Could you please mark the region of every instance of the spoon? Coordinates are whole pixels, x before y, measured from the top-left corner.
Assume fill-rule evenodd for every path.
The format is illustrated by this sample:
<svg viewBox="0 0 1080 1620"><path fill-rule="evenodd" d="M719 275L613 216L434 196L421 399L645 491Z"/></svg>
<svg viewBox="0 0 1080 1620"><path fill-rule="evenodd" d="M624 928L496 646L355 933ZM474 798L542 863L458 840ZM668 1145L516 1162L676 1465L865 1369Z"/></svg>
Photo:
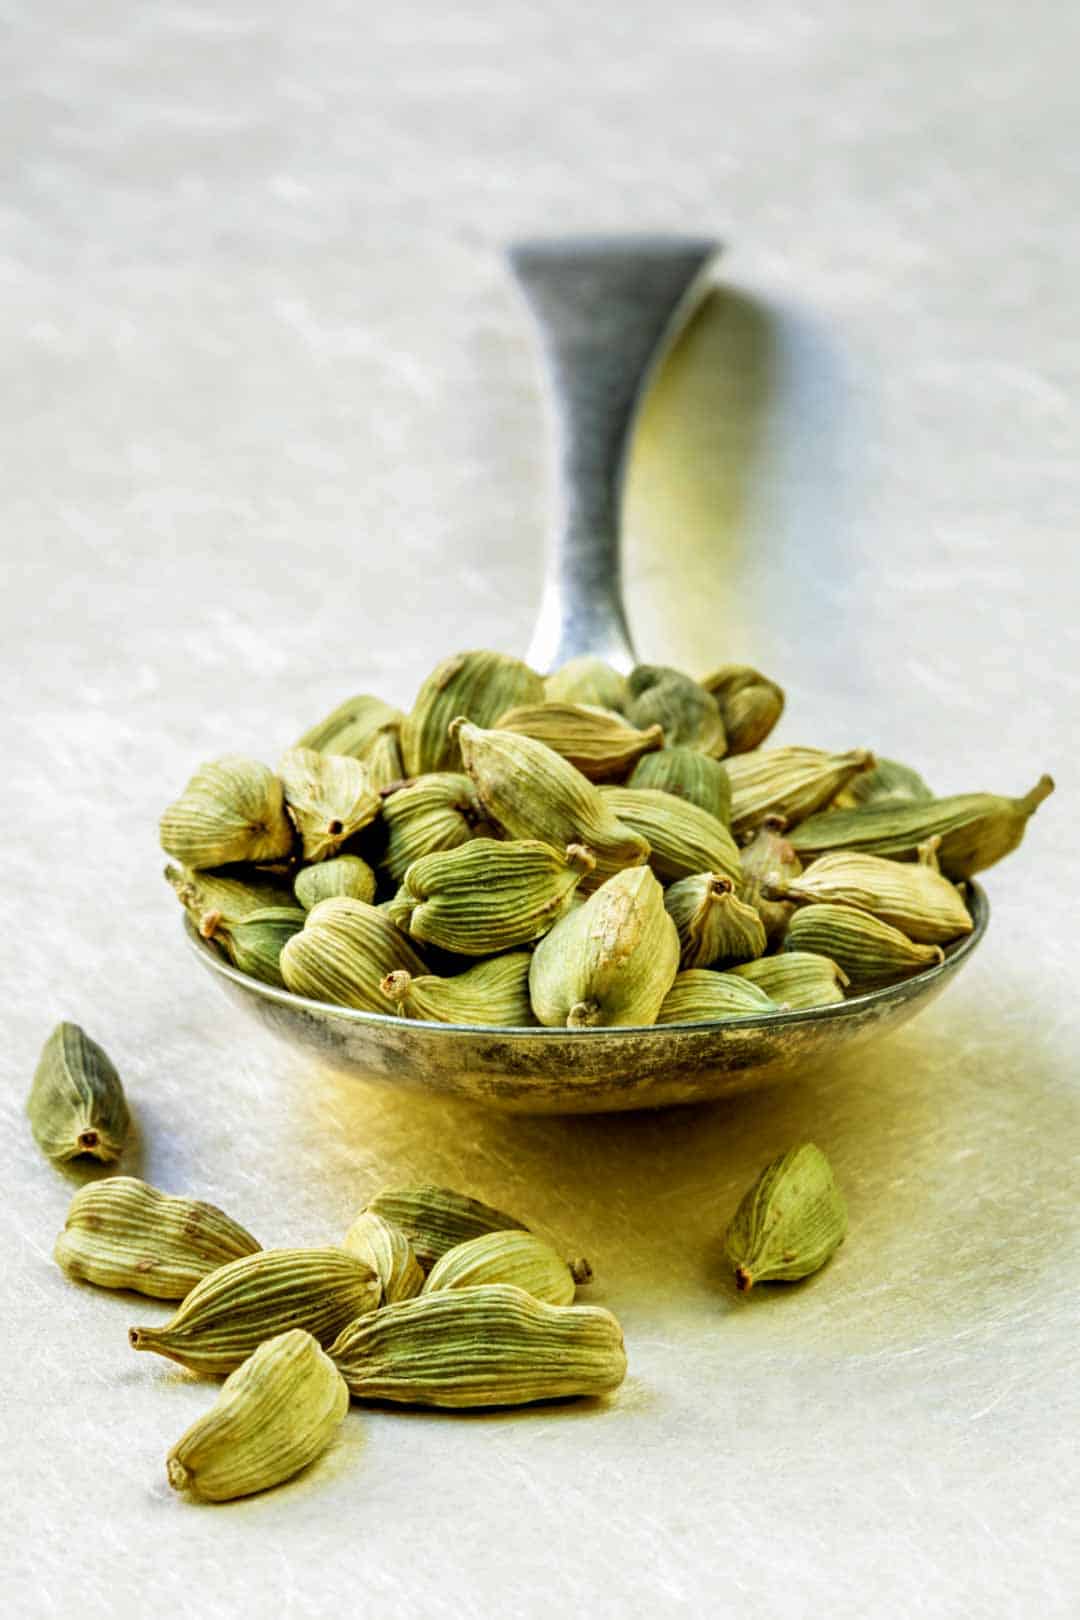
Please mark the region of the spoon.
<svg viewBox="0 0 1080 1620"><path fill-rule="evenodd" d="M709 1101L738 1090L799 1075L905 1022L939 993L981 941L990 915L985 893L971 882L966 893L975 928L965 939L948 948L943 962L897 984L817 1009L768 1013L728 1021L575 1030L444 1025L318 1003L248 977L227 963L184 917L190 946L223 989L278 1034L337 1069L394 1084L432 1089L503 1109L535 1113L603 1112ZM545 360L554 419L558 502L540 611L527 660L545 673L578 654L596 654L626 672L636 661L622 606L619 563L619 506L630 429L649 379L699 296L718 248L712 241L659 237L525 241L511 247L508 259L534 319Z"/></svg>

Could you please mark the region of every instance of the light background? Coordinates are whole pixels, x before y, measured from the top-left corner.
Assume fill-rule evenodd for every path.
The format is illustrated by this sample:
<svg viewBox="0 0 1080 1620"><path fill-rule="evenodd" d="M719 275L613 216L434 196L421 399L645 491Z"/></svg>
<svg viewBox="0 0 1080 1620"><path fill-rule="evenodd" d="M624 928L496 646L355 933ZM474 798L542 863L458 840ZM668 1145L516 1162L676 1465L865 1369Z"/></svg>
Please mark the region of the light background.
<svg viewBox="0 0 1080 1620"><path fill-rule="evenodd" d="M1077 23L1059 3L914 5L399 4L376 13L339 2L0 4L8 35L0 228L3 784L4 1194L3 1606L22 1616L493 1617L1029 1616L1075 1614L1077 1253L1076 766L1078 671ZM945 998L886 1046L785 1089L685 1113L590 1120L506 1119L333 1078L267 1042L190 962L155 844L155 816L198 760L231 749L270 758L343 694L369 688L406 703L436 655L467 645L526 646L542 573L546 449L531 336L498 257L514 233L647 228L718 234L729 244L714 294L671 358L641 423L625 512L629 613L642 656L698 668L745 657L782 680L790 706L775 740L875 747L918 765L937 789L1023 792L1048 768L1059 783L1019 854L987 880L994 916L986 945ZM67 1285L48 1258L75 1184L36 1156L21 1110L41 1042L59 1017L80 1020L116 1057L135 1109L139 1141L123 1168L221 1203L268 1244L331 1241L380 1183L428 1175L477 1190L587 1253L627 1335L632 1376L610 1405L490 1417L354 1413L326 1462L289 1488L221 1511L191 1506L166 1489L163 1456L211 1391L126 1347L125 1327L168 1310ZM827 1149L851 1201L851 1239L819 1279L788 1293L737 1300L723 1274L718 1240L740 1190L765 1158L803 1136Z"/></svg>

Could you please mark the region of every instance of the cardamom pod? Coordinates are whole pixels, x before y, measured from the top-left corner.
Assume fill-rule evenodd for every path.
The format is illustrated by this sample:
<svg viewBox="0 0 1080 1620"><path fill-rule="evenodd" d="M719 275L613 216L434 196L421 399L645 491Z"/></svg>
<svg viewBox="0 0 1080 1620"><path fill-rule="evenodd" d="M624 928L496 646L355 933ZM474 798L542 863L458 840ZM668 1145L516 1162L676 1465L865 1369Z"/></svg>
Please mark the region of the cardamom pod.
<svg viewBox="0 0 1080 1620"><path fill-rule="evenodd" d="M603 660L587 655L569 660L544 680L544 695L550 701L589 704L624 713L630 697L626 677Z"/></svg>
<svg viewBox="0 0 1080 1620"><path fill-rule="evenodd" d="M370 866L357 855L342 855L301 869L297 874L294 883L295 897L306 912L322 900L332 898L350 898L369 903L373 902L376 889L376 877Z"/></svg>
<svg viewBox="0 0 1080 1620"><path fill-rule="evenodd" d="M689 969L678 973L662 1004L657 1019L658 1024L720 1020L773 1013L784 1010L755 984L727 973L704 969Z"/></svg>
<svg viewBox="0 0 1080 1620"><path fill-rule="evenodd" d="M137 1350L155 1351L204 1376L222 1375L234 1371L261 1343L293 1327L304 1328L326 1347L353 1318L378 1307L383 1288L372 1266L339 1248L265 1250L238 1258L204 1276L185 1298L170 1321L161 1327L134 1327L129 1330L129 1343Z"/></svg>
<svg viewBox="0 0 1080 1620"><path fill-rule="evenodd" d="M522 1222L500 1210L454 1190L432 1184L419 1184L384 1190L369 1202L365 1212L376 1214L403 1230L409 1238L422 1269L428 1273L435 1262L452 1248L482 1233L511 1229L525 1229Z"/></svg>
<svg viewBox="0 0 1080 1620"><path fill-rule="evenodd" d="M317 752L360 757L376 733L388 728L398 728L405 721L403 713L376 696L361 694L344 700L322 720L307 730L293 746L297 749L309 749Z"/></svg>
<svg viewBox="0 0 1080 1620"><path fill-rule="evenodd" d="M658 724L639 731L616 712L588 705L548 701L540 704L519 706L509 710L496 721L495 729L512 731L545 744L571 763L591 781L620 780L642 756L663 746L663 730Z"/></svg>
<svg viewBox="0 0 1080 1620"><path fill-rule="evenodd" d="M210 1501L226 1501L265 1490L295 1475L326 1450L348 1411L349 1391L337 1368L309 1332L294 1328L264 1342L227 1378L213 1407L186 1430L167 1457L167 1476L171 1486Z"/></svg>
<svg viewBox="0 0 1080 1620"><path fill-rule="evenodd" d="M848 977L836 962L818 953L807 950L787 950L777 956L765 956L730 969L732 974L753 984L779 1005L792 1010L803 1010L844 1001L844 989L849 983Z"/></svg>
<svg viewBox="0 0 1080 1620"><path fill-rule="evenodd" d="M300 833L304 862L318 862L336 854L345 840L374 820L381 808L381 801L360 761L349 756L323 753L308 749L292 749L281 758L280 771L287 807Z"/></svg>
<svg viewBox="0 0 1080 1620"><path fill-rule="evenodd" d="M648 867L635 867L617 873L578 908L566 915L538 944L533 954L529 982L533 1010L542 1025L573 1028L652 1024L679 968L679 942L676 928L664 907L663 891Z"/></svg>
<svg viewBox="0 0 1080 1620"><path fill-rule="evenodd" d="M935 796L918 772L904 764L878 756L875 767L854 777L831 802L829 808L838 809L850 809L872 804L878 805L929 801Z"/></svg>
<svg viewBox="0 0 1080 1620"><path fill-rule="evenodd" d="M919 846L936 835L942 839L937 853L941 871L954 881L970 877L1010 854L1021 842L1028 819L1055 787L1052 778L1045 774L1027 795L1017 799L984 793L968 794L907 804L872 805L848 811L831 811L812 817L795 830L790 841L804 861L841 848L901 860L914 860Z"/></svg>
<svg viewBox="0 0 1080 1620"><path fill-rule="evenodd" d="M749 843L741 849L742 882L738 891L741 898L756 909L763 923L769 945L778 944L783 938L795 909L794 905L786 901L765 898L765 889L781 888L802 874L802 864L784 833L786 822L782 816L766 816L758 825Z"/></svg>
<svg viewBox="0 0 1080 1620"><path fill-rule="evenodd" d="M464 720L455 720L452 728L460 741L465 766L491 819L503 828L511 839L536 839L558 850L577 843L585 846L596 856L596 870L582 883L583 890L594 887L618 870L643 864L649 853L646 841L621 823L608 806L603 795L618 790L598 788L558 754L531 738L495 729L485 730Z"/></svg>
<svg viewBox="0 0 1080 1620"><path fill-rule="evenodd" d="M305 927L288 941L281 952L280 969L288 990L311 999L378 1013L396 1013L399 1006L380 989L386 975L400 969L419 976L427 969L406 938L379 909L360 901L345 898L322 900L307 913Z"/></svg>
<svg viewBox="0 0 1080 1620"><path fill-rule="evenodd" d="M848 976L853 992L857 994L908 977L944 960L944 953L939 945L917 944L901 931L867 913L845 906L821 903L810 905L796 913L789 926L784 949L819 953L835 961Z"/></svg>
<svg viewBox="0 0 1080 1620"><path fill-rule="evenodd" d="M120 1077L105 1051L75 1023L62 1022L55 1028L42 1049L27 1102L27 1112L34 1138L41 1150L53 1161L66 1161L85 1154L109 1163L120 1157L129 1127L129 1113Z"/></svg>
<svg viewBox="0 0 1080 1620"><path fill-rule="evenodd" d="M701 678L701 686L714 697L718 705L726 734L728 754L741 754L758 748L775 726L783 711L786 696L779 686L749 666L726 665Z"/></svg>
<svg viewBox="0 0 1080 1620"><path fill-rule="evenodd" d="M356 756L365 768L371 787L380 793L402 780L406 775L400 743L400 723L392 723L378 729L356 750Z"/></svg>
<svg viewBox="0 0 1080 1620"><path fill-rule="evenodd" d="M217 944L231 963L243 973L273 985L284 986L280 968L280 956L285 943L304 927L307 914L300 907L276 906L254 910L237 921L229 922L220 911L208 911L200 920L199 931L202 937Z"/></svg>
<svg viewBox="0 0 1080 1620"><path fill-rule="evenodd" d="M973 922L956 887L926 863L902 863L877 856L841 851L819 857L803 875L765 891L771 897L855 907L900 930L908 939L925 944L946 944L972 931Z"/></svg>
<svg viewBox="0 0 1080 1620"><path fill-rule="evenodd" d="M680 946L680 965L682 969L707 968L718 962L733 964L763 956L766 947L765 929L757 911L738 897L731 879L719 873L703 872L673 882L664 894L664 904L677 929Z"/></svg>
<svg viewBox="0 0 1080 1620"><path fill-rule="evenodd" d="M85 1185L75 1196L54 1250L55 1261L68 1276L106 1288L131 1290L161 1299L183 1299L203 1277L232 1260L259 1250L260 1246L249 1233L212 1204L166 1194L133 1177L117 1176Z"/></svg>
<svg viewBox="0 0 1080 1620"><path fill-rule="evenodd" d="M462 715L479 727L490 727L503 713L517 705L543 702L544 690L542 678L521 661L500 653L482 650L457 654L441 661L422 684L412 709L402 726L402 752L407 773L412 777L431 772L460 771L461 757L458 736L449 730L451 721Z"/></svg>
<svg viewBox="0 0 1080 1620"><path fill-rule="evenodd" d="M521 1027L535 1025L528 988L531 959L529 952L517 951L479 962L464 972L448 977L427 974L415 977L401 970L390 973L382 982L381 988L404 1016L448 1024L484 1025Z"/></svg>
<svg viewBox="0 0 1080 1620"><path fill-rule="evenodd" d="M612 1313L595 1306L552 1306L509 1284L490 1284L468 1288L439 1290L364 1316L349 1325L329 1350L354 1398L456 1408L520 1405L536 1401L606 1394L622 1383L627 1365L621 1330Z"/></svg>
<svg viewBox="0 0 1080 1620"><path fill-rule="evenodd" d="M629 789L650 789L662 791L696 805L716 818L725 828L729 828L731 809L731 788L724 764L710 756L686 747L666 747L639 760L626 784Z"/></svg>
<svg viewBox="0 0 1080 1620"><path fill-rule="evenodd" d="M661 881L667 883L705 871L715 871L737 882L742 878L739 852L731 835L723 824L696 804L659 790L624 787L602 787L599 791L609 812L649 845L649 865Z"/></svg>
<svg viewBox="0 0 1080 1620"><path fill-rule="evenodd" d="M388 915L404 933L462 955L485 956L530 943L544 935L565 912L581 880L593 871L596 863L589 849L571 843L564 853L535 840L498 841L479 837L455 849L424 856L410 866Z"/></svg>
<svg viewBox="0 0 1080 1620"><path fill-rule="evenodd" d="M388 841L379 864L395 882L400 882L410 865L422 856L457 847L468 842L484 821L484 811L470 778L462 773L439 772L424 775L384 796L382 811Z"/></svg>
<svg viewBox="0 0 1080 1620"><path fill-rule="evenodd" d="M361 1212L352 1223L345 1237L343 1246L347 1252L368 1263L379 1277L382 1287L382 1304L390 1304L419 1295L423 1287L424 1274L408 1236L400 1227L370 1210Z"/></svg>
<svg viewBox="0 0 1080 1620"><path fill-rule="evenodd" d="M291 904L291 892L287 881L262 873L252 873L242 879L214 871L196 872L184 867L169 865L164 870L165 877L196 927L208 911L218 911L228 925L234 924L256 910Z"/></svg>
<svg viewBox="0 0 1080 1620"><path fill-rule="evenodd" d="M587 1261L568 1262L541 1239L526 1231L507 1230L482 1234L450 1250L437 1261L424 1284L423 1293L501 1283L518 1287L535 1298L556 1306L573 1304L577 1284L591 1279L592 1273Z"/></svg>
<svg viewBox="0 0 1080 1620"><path fill-rule="evenodd" d="M202 765L190 779L180 797L164 811L160 821L160 842L168 854L195 871L241 862L270 863L289 856L294 842L293 826L285 810L283 783L263 763L236 756L230 756Z"/></svg>
<svg viewBox="0 0 1080 1620"><path fill-rule="evenodd" d="M826 1157L815 1145L808 1143L791 1149L766 1166L743 1198L727 1231L725 1245L740 1290L747 1291L757 1282L798 1280L819 1270L841 1244L847 1232L847 1209Z"/></svg>
<svg viewBox="0 0 1080 1620"><path fill-rule="evenodd" d="M732 789L732 829L736 836L747 835L768 815L783 815L789 827L809 816L828 803L855 776L874 767L875 757L863 748L836 755L819 749L799 747L780 747L738 755L725 762Z"/></svg>
<svg viewBox="0 0 1080 1620"><path fill-rule="evenodd" d="M643 728L659 723L667 746L687 746L718 758L726 752L727 744L722 718L716 700L695 681L676 669L659 665L639 665L629 674L628 681L630 700L626 707L627 718L636 726Z"/></svg>

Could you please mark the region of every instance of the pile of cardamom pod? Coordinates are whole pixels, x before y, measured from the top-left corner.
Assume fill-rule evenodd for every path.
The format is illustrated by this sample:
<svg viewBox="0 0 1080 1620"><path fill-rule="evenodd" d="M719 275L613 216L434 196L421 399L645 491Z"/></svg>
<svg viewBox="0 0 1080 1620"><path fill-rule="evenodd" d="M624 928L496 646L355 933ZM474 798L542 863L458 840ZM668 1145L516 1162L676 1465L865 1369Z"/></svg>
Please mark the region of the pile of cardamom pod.
<svg viewBox="0 0 1080 1620"><path fill-rule="evenodd" d="M761 747L785 706L782 689L752 668L728 665L698 681L666 666L642 665L625 677L599 659L575 659L546 679L503 653L475 651L444 659L425 681L408 715L371 696L352 697L304 735L273 770L234 756L202 766L161 819L161 845L179 864L165 874L198 927L241 971L309 998L372 1012L467 1025L588 1027L718 1020L819 1006L895 982L935 964L973 926L961 885L1019 845L1028 818L1054 787L1047 775L1019 800L980 792L937 799L915 770L858 748L839 754L803 746Z"/></svg>

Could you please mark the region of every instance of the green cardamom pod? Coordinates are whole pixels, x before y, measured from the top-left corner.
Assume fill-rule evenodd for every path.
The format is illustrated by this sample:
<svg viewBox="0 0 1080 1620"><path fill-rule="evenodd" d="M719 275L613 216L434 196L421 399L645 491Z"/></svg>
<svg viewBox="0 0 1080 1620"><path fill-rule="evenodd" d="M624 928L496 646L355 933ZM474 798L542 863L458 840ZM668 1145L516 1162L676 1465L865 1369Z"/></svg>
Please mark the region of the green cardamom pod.
<svg viewBox="0 0 1080 1620"><path fill-rule="evenodd" d="M468 842L484 823L485 812L470 777L460 773L440 772L424 775L384 795L381 815L388 839L379 865L394 881L399 882L413 862L426 855L455 848Z"/></svg>
<svg viewBox="0 0 1080 1620"><path fill-rule="evenodd" d="M561 702L548 701L540 704L518 706L508 711L497 720L495 729L512 731L545 744L571 763L591 781L620 780L642 756L663 747L663 731L658 724L639 731L617 713L599 707Z"/></svg>
<svg viewBox="0 0 1080 1620"><path fill-rule="evenodd" d="M301 907L277 906L252 911L238 921L230 922L219 911L208 911L200 920L199 931L202 937L217 944L231 963L242 973L279 987L285 984L279 967L282 948L305 924L306 914Z"/></svg>
<svg viewBox="0 0 1080 1620"><path fill-rule="evenodd" d="M543 702L544 688L541 677L519 660L497 652L481 650L455 655L443 660L425 680L402 727L402 754L409 777L431 772L455 772L461 770L459 739L449 728L455 717L463 716L479 727L489 727L506 711L518 705Z"/></svg>
<svg viewBox="0 0 1080 1620"><path fill-rule="evenodd" d="M715 817L726 829L730 827L731 804L730 783L723 763L701 752L685 747L666 747L639 760L626 784L627 788L658 790L688 801Z"/></svg>
<svg viewBox="0 0 1080 1620"><path fill-rule="evenodd" d="M544 693L547 701L589 704L624 714L630 696L626 677L603 660L587 655L569 660L544 680Z"/></svg>
<svg viewBox="0 0 1080 1620"><path fill-rule="evenodd" d="M857 994L903 979L943 961L944 955L941 946L915 943L906 934L871 915L846 906L821 903L807 906L793 917L786 936L785 949L819 953L836 962L849 978L853 993Z"/></svg>
<svg viewBox="0 0 1080 1620"><path fill-rule="evenodd" d="M389 1304L417 1296L423 1288L424 1275L408 1235L397 1225L370 1210L364 1210L356 1217L346 1235L343 1246L347 1252L368 1263L379 1277L382 1287L382 1304Z"/></svg>
<svg viewBox="0 0 1080 1620"><path fill-rule="evenodd" d="M664 894L664 904L677 929L680 947L680 965L682 969L707 968L716 963L734 964L762 956L766 948L765 929L757 911L738 897L731 879L719 873L703 872L673 882Z"/></svg>
<svg viewBox="0 0 1080 1620"><path fill-rule="evenodd" d="M399 728L405 718L401 711L375 696L362 694L344 700L321 721L307 730L293 745L295 749L307 749L322 753L360 757L376 733L388 728Z"/></svg>
<svg viewBox="0 0 1080 1620"><path fill-rule="evenodd" d="M180 797L164 811L160 821L160 842L168 854L195 871L241 862L272 863L290 855L294 839L293 826L285 809L283 783L263 763L236 756L230 756L202 765L191 778Z"/></svg>
<svg viewBox="0 0 1080 1620"><path fill-rule="evenodd" d="M426 855L409 866L389 914L402 932L463 956L485 956L530 943L541 937L564 915L579 884L596 866L590 850L572 843L564 853L534 840L498 841L479 837L453 850Z"/></svg>
<svg viewBox="0 0 1080 1620"><path fill-rule="evenodd" d="M572 844L585 845L596 857L596 870L583 881L582 889L597 888L604 879L624 868L643 864L649 853L646 841L621 823L605 801L604 794L617 790L599 788L559 755L535 739L496 729L484 730L462 719L453 723L466 768L491 819L505 830L510 839L534 839L561 850Z"/></svg>
<svg viewBox="0 0 1080 1620"><path fill-rule="evenodd" d="M521 1405L536 1401L606 1394L622 1383L627 1365L621 1330L612 1314L598 1306L552 1306L507 1283L438 1291L362 1316L344 1330L329 1352L355 1398L454 1408Z"/></svg>
<svg viewBox="0 0 1080 1620"><path fill-rule="evenodd" d="M374 820L381 808L381 797L371 784L363 763L349 756L318 753L309 749L293 749L282 757L280 769L288 809L301 837L303 858L306 863L318 862L336 854L345 840Z"/></svg>
<svg viewBox="0 0 1080 1620"><path fill-rule="evenodd" d="M516 1286L536 1298L556 1306L573 1304L577 1285L591 1279L592 1269L585 1260L566 1261L548 1244L531 1233L519 1229L482 1234L450 1250L437 1261L424 1284L424 1293L502 1283Z"/></svg>
<svg viewBox="0 0 1080 1620"><path fill-rule="evenodd" d="M421 1267L426 1273L441 1256L459 1244L485 1232L513 1229L525 1229L522 1222L500 1210L452 1189L430 1184L419 1184L384 1190L369 1202L366 1212L376 1214L403 1230L409 1238Z"/></svg>
<svg viewBox="0 0 1080 1620"><path fill-rule="evenodd" d="M733 974L705 969L689 969L678 973L662 1004L657 1019L658 1024L708 1021L761 1015L781 1011L781 1007L756 985Z"/></svg>
<svg viewBox="0 0 1080 1620"><path fill-rule="evenodd" d="M667 883L705 871L716 871L738 883L741 877L740 853L731 835L723 824L696 804L659 790L623 787L602 787L599 791L610 813L647 843L650 849L649 864L661 882Z"/></svg>
<svg viewBox="0 0 1080 1620"><path fill-rule="evenodd" d="M399 1007L380 988L387 974L401 969L417 976L426 972L424 964L399 929L379 909L360 901L345 898L322 900L307 913L304 928L289 939L281 952L280 969L287 989L311 999L378 1013L396 1013Z"/></svg>
<svg viewBox="0 0 1080 1620"><path fill-rule="evenodd" d="M1015 799L984 793L968 794L907 804L872 805L848 811L831 811L812 817L795 830L790 841L804 861L840 849L902 860L914 860L920 845L937 835L941 841L937 854L942 873L954 881L970 877L1010 854L1020 844L1029 818L1055 787L1052 778L1045 774L1026 796Z"/></svg>
<svg viewBox="0 0 1080 1620"><path fill-rule="evenodd" d="M819 1270L841 1244L847 1232L847 1208L826 1158L817 1147L809 1143L791 1149L767 1165L744 1196L726 1234L725 1247L740 1290L747 1291L757 1282L798 1280Z"/></svg>
<svg viewBox="0 0 1080 1620"><path fill-rule="evenodd" d="M356 756L365 769L372 789L380 793L400 782L406 777L400 741L400 723L393 723L381 728L373 733L356 751Z"/></svg>
<svg viewBox="0 0 1080 1620"><path fill-rule="evenodd" d="M48 1158L63 1162L85 1154L109 1163L120 1157L129 1127L129 1113L120 1077L105 1051L75 1023L62 1022L55 1028L42 1049L27 1102L27 1111L35 1141Z"/></svg>
<svg viewBox="0 0 1080 1620"><path fill-rule="evenodd" d="M766 816L781 815L790 827L826 804L855 776L874 767L874 755L860 748L840 755L805 747L784 747L757 751L732 757L725 763L732 790L732 829L736 836L748 836Z"/></svg>
<svg viewBox="0 0 1080 1620"><path fill-rule="evenodd" d="M803 902L823 902L857 908L900 930L908 939L925 944L946 944L972 931L973 923L962 897L953 884L926 863L902 863L878 856L841 851L819 857L804 874L766 892L771 896Z"/></svg>
<svg viewBox="0 0 1080 1620"><path fill-rule="evenodd" d="M783 938L795 909L793 903L765 898L765 889L781 888L802 874L802 864L784 833L787 821L781 816L766 816L758 825L751 839L741 850L742 881L738 891L741 898L756 909L763 923L769 945L778 944Z"/></svg>
<svg viewBox="0 0 1080 1620"><path fill-rule="evenodd" d="M55 1261L68 1276L106 1288L127 1289L162 1299L183 1299L202 1278L231 1260L260 1250L256 1239L214 1205L161 1192L137 1178L118 1176L87 1184L75 1195L54 1250Z"/></svg>
<svg viewBox="0 0 1080 1620"><path fill-rule="evenodd" d="M189 1427L167 1456L167 1476L171 1486L209 1501L226 1501L267 1489L295 1475L326 1450L347 1413L350 1395L341 1374L311 1334L295 1328L265 1341L227 1378L213 1407Z"/></svg>
<svg viewBox="0 0 1080 1620"><path fill-rule="evenodd" d="M333 898L350 898L369 903L373 902L376 889L376 877L370 866L357 855L342 855L301 869L296 875L294 889L296 898L305 911L310 910L322 900Z"/></svg>
<svg viewBox="0 0 1080 1620"><path fill-rule="evenodd" d="M829 809L851 809L870 804L878 805L929 801L935 796L918 772L903 764L878 756L875 767L854 777L830 803Z"/></svg>
<svg viewBox="0 0 1080 1620"><path fill-rule="evenodd" d="M775 726L783 711L786 696L781 688L751 667L727 664L704 677L699 684L717 701L727 738L728 754L741 754L758 748Z"/></svg>
<svg viewBox="0 0 1080 1620"><path fill-rule="evenodd" d="M448 977L427 974L415 977L401 970L390 973L382 982L381 988L405 1016L448 1024L483 1025L521 1027L535 1025L529 994L530 953L519 950L479 962L464 972Z"/></svg>
<svg viewBox="0 0 1080 1620"><path fill-rule="evenodd" d="M187 1295L170 1321L160 1328L136 1327L129 1329L129 1341L134 1349L153 1351L180 1363L198 1374L213 1376L233 1372L263 1342L295 1326L305 1329L326 1347L353 1318L378 1307L383 1287L372 1266L339 1248L263 1250L234 1260L203 1277Z"/></svg>
<svg viewBox="0 0 1080 1620"><path fill-rule="evenodd" d="M775 956L766 956L732 968L731 973L753 984L778 1004L792 1010L803 1010L844 1001L844 991L849 982L848 977L836 962L819 953L806 950L789 950Z"/></svg>
<svg viewBox="0 0 1080 1620"><path fill-rule="evenodd" d="M211 870L197 872L187 868L168 865L164 870L165 877L194 924L198 926L203 916L210 911L218 911L229 925L238 922L255 910L291 904L291 892L287 881L262 873L253 872L242 879Z"/></svg>
<svg viewBox="0 0 1080 1620"><path fill-rule="evenodd" d="M582 905L568 914L540 941L533 954L529 983L533 1009L542 1025L573 1028L653 1024L679 968L679 941L675 926L665 909L662 889L648 867L629 868L613 876Z"/></svg>
<svg viewBox="0 0 1080 1620"><path fill-rule="evenodd" d="M661 726L667 746L686 746L718 758L726 752L727 742L722 718L716 700L695 681L676 669L658 665L639 665L629 674L628 681L630 700L626 708L626 716L636 726L643 728L656 724Z"/></svg>

